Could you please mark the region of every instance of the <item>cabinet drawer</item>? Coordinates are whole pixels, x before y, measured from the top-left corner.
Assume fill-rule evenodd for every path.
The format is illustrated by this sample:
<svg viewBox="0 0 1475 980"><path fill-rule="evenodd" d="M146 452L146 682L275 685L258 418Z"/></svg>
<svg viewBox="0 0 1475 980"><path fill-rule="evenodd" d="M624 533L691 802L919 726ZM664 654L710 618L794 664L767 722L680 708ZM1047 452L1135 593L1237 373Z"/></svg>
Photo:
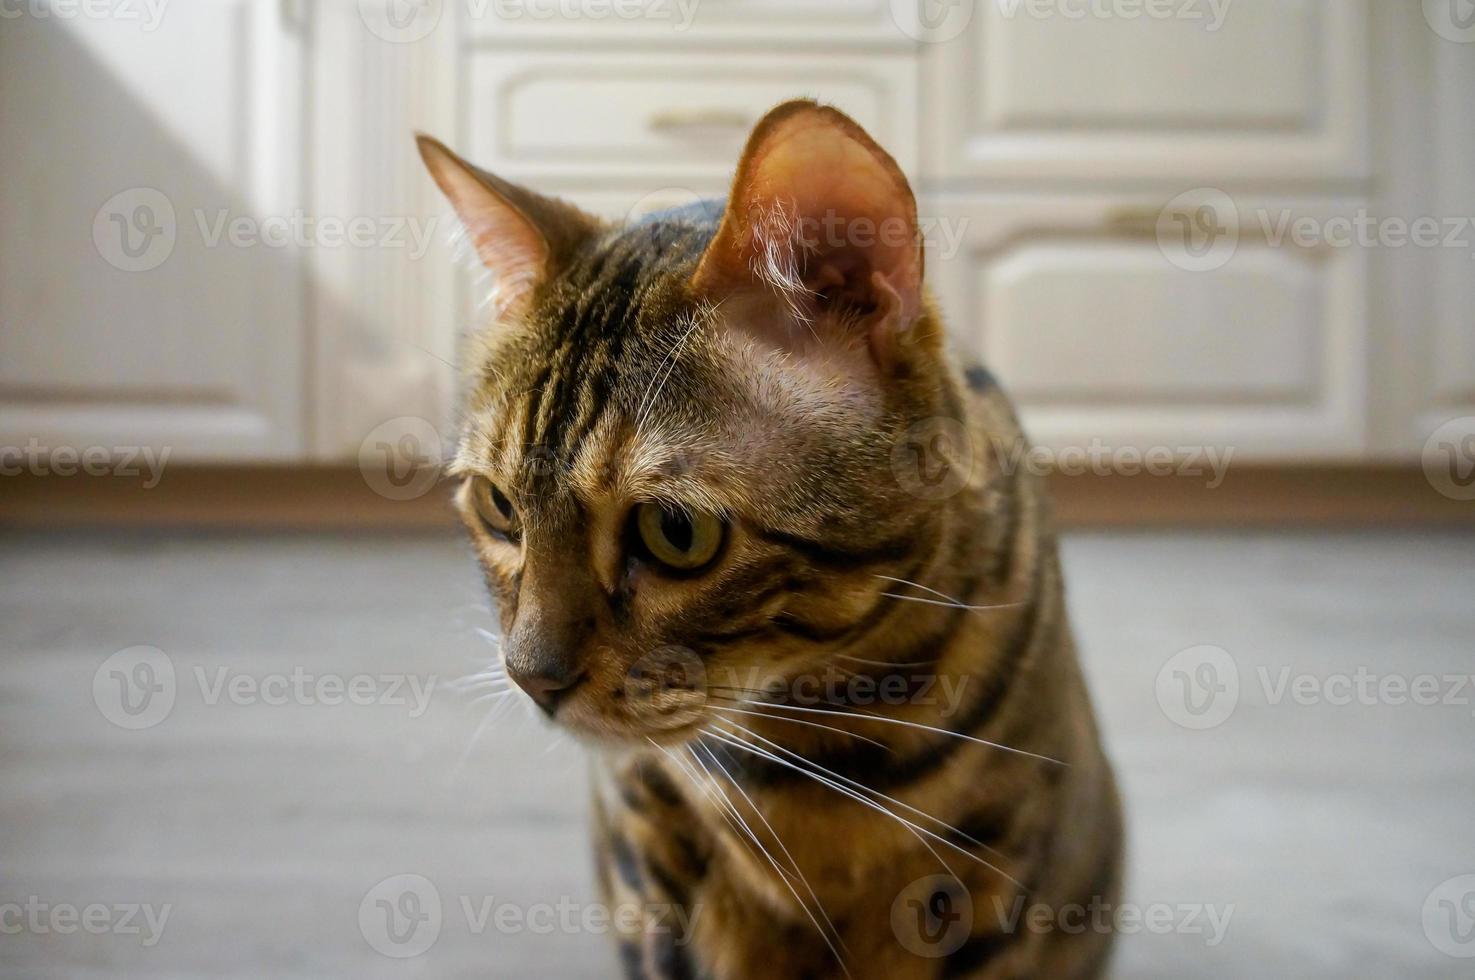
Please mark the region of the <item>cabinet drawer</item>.
<svg viewBox="0 0 1475 980"><path fill-rule="evenodd" d="M936 114L928 132L926 168L929 176L1019 179L1101 180L1185 179L1200 182L1263 179L1360 179L1368 176L1367 129L1369 60L1367 0L1177 0L1166 4L1076 5L1001 1L973 5L971 17L943 25L947 42L925 45L925 93Z"/></svg>
<svg viewBox="0 0 1475 980"><path fill-rule="evenodd" d="M851 41L909 47L915 35L900 29L890 0L578 0L463 0L466 35L479 44L515 43L531 39L601 42L618 37L654 43L687 43L699 40L767 40L809 44L819 35L831 42Z"/></svg>
<svg viewBox="0 0 1475 980"><path fill-rule="evenodd" d="M679 180L725 180L732 172L750 127L773 105L801 94L834 103L866 126L908 169L916 163L914 60L905 55L818 55L795 58L728 53L609 54L482 51L473 60L470 97L471 145L477 163L505 175L546 184L551 179L647 182L657 177Z"/></svg>
<svg viewBox="0 0 1475 980"><path fill-rule="evenodd" d="M1236 200L1239 232L1226 232L1224 247L1196 236L1186 251L1173 210L1160 224L1163 203L1084 195L1068 198L927 199L922 207L942 229L928 237L928 278L945 312L955 344L987 363L1016 400L1033 439L1052 448L1087 446L1098 439L1109 448L1230 446L1238 459L1344 459L1366 449L1367 248L1295 242L1276 233L1300 217L1323 221L1354 209L1350 204Z"/></svg>

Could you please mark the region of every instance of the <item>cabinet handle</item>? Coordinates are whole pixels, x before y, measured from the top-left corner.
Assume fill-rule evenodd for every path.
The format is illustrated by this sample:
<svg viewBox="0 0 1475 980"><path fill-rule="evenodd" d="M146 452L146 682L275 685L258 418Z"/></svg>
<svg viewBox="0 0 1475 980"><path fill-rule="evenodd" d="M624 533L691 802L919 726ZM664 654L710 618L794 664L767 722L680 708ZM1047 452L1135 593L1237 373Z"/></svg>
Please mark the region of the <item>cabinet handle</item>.
<svg viewBox="0 0 1475 980"><path fill-rule="evenodd" d="M1162 209L1149 206L1122 207L1107 215L1105 222L1111 232L1124 235L1151 236L1156 234L1159 223L1166 217Z"/></svg>
<svg viewBox="0 0 1475 980"><path fill-rule="evenodd" d="M663 133L672 133L690 129L705 128L746 129L751 121L749 114L739 110L715 108L697 109L674 109L657 112L649 118L648 125L650 130Z"/></svg>

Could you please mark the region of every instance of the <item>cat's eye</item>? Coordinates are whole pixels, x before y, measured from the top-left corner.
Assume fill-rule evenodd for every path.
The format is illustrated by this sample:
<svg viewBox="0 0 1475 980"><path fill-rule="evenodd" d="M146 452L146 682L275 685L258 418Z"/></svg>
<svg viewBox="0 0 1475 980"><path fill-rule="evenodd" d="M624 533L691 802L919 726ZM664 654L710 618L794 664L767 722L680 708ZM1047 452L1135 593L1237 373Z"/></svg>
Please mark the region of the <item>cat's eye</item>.
<svg viewBox="0 0 1475 980"><path fill-rule="evenodd" d="M685 511L653 503L642 503L636 509L634 523L640 544L650 557L668 568L681 572L694 572L711 562L721 547L724 536L724 523L712 514Z"/></svg>
<svg viewBox="0 0 1475 980"><path fill-rule="evenodd" d="M500 488L490 481L476 476L472 481L470 491L474 507L482 522L492 531L513 540L518 536L519 522L515 508Z"/></svg>

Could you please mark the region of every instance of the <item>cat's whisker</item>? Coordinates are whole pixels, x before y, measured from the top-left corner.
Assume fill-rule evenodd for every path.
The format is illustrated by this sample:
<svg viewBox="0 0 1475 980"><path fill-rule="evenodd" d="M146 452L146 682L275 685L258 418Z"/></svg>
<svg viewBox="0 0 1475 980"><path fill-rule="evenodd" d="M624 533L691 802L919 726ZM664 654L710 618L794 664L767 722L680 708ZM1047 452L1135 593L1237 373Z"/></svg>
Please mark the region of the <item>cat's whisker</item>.
<svg viewBox="0 0 1475 980"><path fill-rule="evenodd" d="M497 698L497 702L488 709L472 734L452 771L452 778L457 777L462 772L477 744L490 723L502 712L507 702L503 696L495 695L487 695L474 701L473 705L489 699Z"/></svg>
<svg viewBox="0 0 1475 980"><path fill-rule="evenodd" d="M1017 607L1024 604L1019 602L992 604L974 605L928 598L888 592L881 592L880 595L888 598L950 608L954 608L972 611L984 611L1005 608Z"/></svg>
<svg viewBox="0 0 1475 980"><path fill-rule="evenodd" d="M717 737L760 757L791 769L837 791L861 804L894 820L914 833L925 835L971 859L1022 888L1023 884L1007 873L982 857L946 838L914 823L867 797L816 771L807 770L760 747L747 742L731 732L713 732ZM940 856L928 845L929 852L941 862ZM824 770L808 760L804 761L818 770Z"/></svg>
<svg viewBox="0 0 1475 980"><path fill-rule="evenodd" d="M837 943L848 955L849 951L829 916L825 911L819 897L805 877L798 863L782 840L780 835L744 788L734 779L709 746L699 740L696 744L706 752L712 763L722 774L727 783L733 786L747 803L773 837L779 848L808 893ZM696 758L695 748L692 748L692 756ZM842 958L841 963L843 968L844 962Z"/></svg>
<svg viewBox="0 0 1475 980"><path fill-rule="evenodd" d="M887 816L893 817L902 826L937 860L939 864L960 887L966 890L964 883L951 866L936 850L919 831L919 829L906 820L898 818L895 814L883 810ZM906 806L879 792L840 775L832 772L784 748L739 724L735 726L752 737L766 743L776 749L834 777L844 780L883 798L897 803L902 806ZM921 811L915 811L952 831L944 822ZM838 786L829 786L833 789L840 790ZM815 781L820 781L822 785L830 785L820 780ZM735 733L729 733L736 737L741 738ZM909 809L915 810L915 808L907 807ZM968 839L966 835L961 835Z"/></svg>
<svg viewBox="0 0 1475 980"><path fill-rule="evenodd" d="M753 716L825 730L873 744L888 752L892 751L890 747L879 741L833 726L797 719L773 715L763 712L716 705L709 705L713 710Z"/></svg>
<svg viewBox="0 0 1475 980"><path fill-rule="evenodd" d="M818 918L800 895L787 876L780 876L796 901L818 931L846 975L850 975L845 959L830 937L839 940L838 933L793 859L789 858L794 872L814 898L819 914ZM707 776L709 781L733 815L754 840L758 840L745 819L728 797L722 787L713 778L710 771L697 755L691 746L686 746L692 758ZM779 863L763 845L759 843L764 855L776 871L780 870ZM787 849L775 833L775 840L787 855ZM759 816L767 822L759 811Z"/></svg>
<svg viewBox="0 0 1475 980"><path fill-rule="evenodd" d="M773 750L824 773L830 778L835 779L914 814L934 824L949 833L993 854L1003 860L1008 860L1008 856L989 845L964 832L959 828L936 816L900 800L857 780L829 769L736 722L729 722L737 729L769 747Z"/></svg>
<svg viewBox="0 0 1475 980"><path fill-rule="evenodd" d="M648 742L663 753L681 771L697 790L713 804L726 823L732 828L736 839L741 842L756 861L761 859L759 851L763 846L746 826L740 826L727 811L723 801L718 799L711 787L705 784L695 772L683 759L647 736ZM787 877L786 873L780 868L781 875Z"/></svg>
<svg viewBox="0 0 1475 980"><path fill-rule="evenodd" d="M781 710L803 712L859 720L863 720L896 725L950 737L1063 766L1069 765L1058 759L984 739L968 734L928 725L918 722L875 714L856 707L854 712L839 711L767 702L765 706Z"/></svg>
<svg viewBox="0 0 1475 980"><path fill-rule="evenodd" d="M692 322L667 354L657 371L657 380L641 403L636 413L636 420L633 428L635 432L640 432L646 422L648 413L657 402L661 390L675 368L679 353L687 340L704 321L705 317L698 315L692 317Z"/></svg>
<svg viewBox="0 0 1475 980"><path fill-rule="evenodd" d="M843 654L834 654L836 658L872 666L904 668L909 667L929 667L934 665L936 661L922 661L900 662L884 661L861 658Z"/></svg>

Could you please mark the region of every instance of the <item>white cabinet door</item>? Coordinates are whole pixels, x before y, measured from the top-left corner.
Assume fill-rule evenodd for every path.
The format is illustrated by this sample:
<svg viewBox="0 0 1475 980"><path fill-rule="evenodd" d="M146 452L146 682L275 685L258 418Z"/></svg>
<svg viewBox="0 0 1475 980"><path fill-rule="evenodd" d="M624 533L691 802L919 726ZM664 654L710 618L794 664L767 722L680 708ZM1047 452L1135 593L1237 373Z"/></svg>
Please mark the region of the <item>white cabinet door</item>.
<svg viewBox="0 0 1475 980"><path fill-rule="evenodd" d="M292 459L302 448L303 281L299 255L306 232L297 219L301 125L298 39L280 4L253 0L191 0L187 3L17 5L0 30L0 162L7 189L0 196L0 446L168 450L176 460Z"/></svg>
<svg viewBox="0 0 1475 980"><path fill-rule="evenodd" d="M929 176L948 178L1115 180L1182 179L1204 184L1247 180L1361 178L1367 175L1367 8L1365 0L1180 0L1111 4L991 0L953 6L925 51L924 98L930 101L925 168Z"/></svg>
<svg viewBox="0 0 1475 980"><path fill-rule="evenodd" d="M1367 348L1366 249L1293 241L1293 222L1309 217L1319 229L1338 216L1356 212L1357 202L1234 200L1238 224L1228 215L1190 227L1182 240L1180 217L1198 220L1197 211L1117 196L1015 196L958 199L934 196L922 201L928 227L927 277L943 308L954 343L989 366L1013 396L1036 443L1059 449L1102 443L1105 449L1229 448L1237 459L1292 460L1355 458L1365 450Z"/></svg>

